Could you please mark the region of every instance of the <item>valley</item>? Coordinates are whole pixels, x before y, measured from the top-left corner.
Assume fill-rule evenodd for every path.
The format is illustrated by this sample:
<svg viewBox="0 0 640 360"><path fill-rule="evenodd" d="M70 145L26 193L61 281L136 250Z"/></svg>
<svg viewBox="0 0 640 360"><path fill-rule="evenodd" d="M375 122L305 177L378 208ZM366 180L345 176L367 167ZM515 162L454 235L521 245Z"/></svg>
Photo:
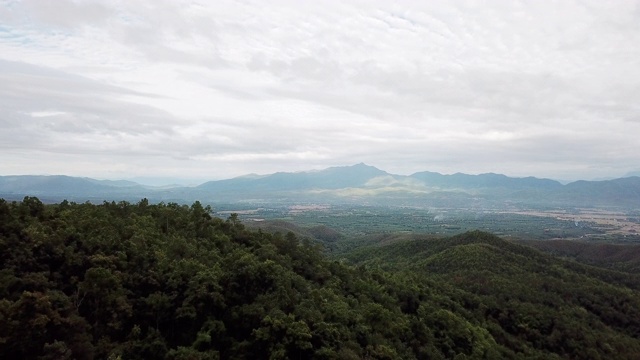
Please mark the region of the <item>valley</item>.
<svg viewBox="0 0 640 360"><path fill-rule="evenodd" d="M578 226L582 226L586 223L591 228L601 231L606 235L619 235L624 237L628 236L631 238L640 233L640 218L637 211L622 212L618 210L602 209L588 209L580 208L576 209L551 211L519 211L513 213L518 214L531 216L552 217L559 220L572 221ZM601 234L587 234L598 238Z"/></svg>
<svg viewBox="0 0 640 360"><path fill-rule="evenodd" d="M361 236L385 233L397 233L430 234L447 236L478 229L491 232L500 236L516 239L534 239L549 240L566 239L599 242L611 242L640 243L640 226L636 213L595 209L517 210L484 210L457 208L427 208L385 207L377 206L295 205L279 207L231 210L224 210L223 214L235 212L251 227L264 227L272 221L288 222L301 227L325 226L334 229L346 237Z"/></svg>

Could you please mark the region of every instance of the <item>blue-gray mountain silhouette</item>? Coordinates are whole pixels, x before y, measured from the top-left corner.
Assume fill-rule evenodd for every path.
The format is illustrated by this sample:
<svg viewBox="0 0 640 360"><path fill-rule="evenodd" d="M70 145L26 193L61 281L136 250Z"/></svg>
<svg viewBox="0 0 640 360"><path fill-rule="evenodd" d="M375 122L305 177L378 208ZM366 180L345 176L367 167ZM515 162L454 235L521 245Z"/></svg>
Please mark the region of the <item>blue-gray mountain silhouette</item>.
<svg viewBox="0 0 640 360"><path fill-rule="evenodd" d="M531 177L516 178L494 173L471 175L459 173L448 175L425 171L406 176L391 174L375 167L361 163L351 166L333 167L322 170L290 173L282 172L266 175L253 175L224 180L210 181L195 187L148 187L129 181L116 181L64 176L0 176L0 197L8 199L19 199L23 196L36 196L53 201L67 199L76 201L135 200L145 197L155 201L188 202L198 200L214 203L221 202L253 201L294 203L298 202L363 203L383 205L440 206L464 206L473 202L473 206L499 206L503 203L542 206L611 206L639 208L640 202L640 177L631 177L602 181L578 181L564 185L554 180Z"/></svg>

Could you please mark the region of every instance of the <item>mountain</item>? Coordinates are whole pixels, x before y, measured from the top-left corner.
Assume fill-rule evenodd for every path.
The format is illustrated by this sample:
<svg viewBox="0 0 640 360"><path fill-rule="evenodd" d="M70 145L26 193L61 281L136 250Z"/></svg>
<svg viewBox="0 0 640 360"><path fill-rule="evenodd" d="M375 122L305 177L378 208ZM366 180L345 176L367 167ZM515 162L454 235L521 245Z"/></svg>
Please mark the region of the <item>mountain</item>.
<svg viewBox="0 0 640 360"><path fill-rule="evenodd" d="M444 175L434 172L425 171L412 174L410 177L423 181L426 185L447 189L464 189L462 190L489 188L503 188L512 190L537 189L543 189L548 190L562 187L561 183L554 180L546 179L541 179L533 177L515 178L500 174L490 173L475 175L471 175L460 173L449 175Z"/></svg>
<svg viewBox="0 0 640 360"><path fill-rule="evenodd" d="M100 181L92 179L72 177L59 175L55 176L30 176L10 176L0 177L0 187L3 193L29 193L35 195L48 195L71 194L71 193L82 194L101 192L107 191L121 186L118 182L118 186L108 185Z"/></svg>
<svg viewBox="0 0 640 360"><path fill-rule="evenodd" d="M605 206L623 206L638 207L640 204L640 177L629 177L603 181L578 181L570 183L552 192L548 201L558 203L570 203L582 206L592 206L596 205Z"/></svg>
<svg viewBox="0 0 640 360"><path fill-rule="evenodd" d="M332 167L324 170L292 173L280 172L274 174L263 176L247 176L226 180L206 182L196 188L208 191L213 193L233 191L249 192L251 193L271 191L294 191L320 189L338 189L364 186L371 179L389 174L372 166L361 163L353 166L337 167Z"/></svg>
<svg viewBox="0 0 640 360"><path fill-rule="evenodd" d="M90 178L82 178L93 183L103 185L115 187L132 187L141 186L141 185L135 182L126 180L98 180Z"/></svg>
<svg viewBox="0 0 640 360"><path fill-rule="evenodd" d="M19 199L25 196L37 196L45 199L58 200L63 198L71 200L76 200L83 201L96 199L105 200L121 200L124 198L139 198L150 192L149 190L139 184L128 181L123 181L99 180L88 178L71 177L62 175L45 176L41 176L21 175L23 176L0 176L0 197Z"/></svg>
<svg viewBox="0 0 640 360"><path fill-rule="evenodd" d="M421 206L459 208L498 208L506 206L537 206L547 207L570 206L590 207L595 206L637 208L640 203L640 177L631 177L602 181L577 181L564 185L554 180L531 177L517 178L491 173L476 175L459 173L448 175L425 171L406 176L392 174L374 167L362 163L351 166L333 167L322 170L290 173L282 172L265 175L250 175L224 180L206 182L196 187L149 187L130 181L99 180L64 176L0 176L0 197L19 199L23 196L39 196L46 200L61 200L65 198L73 201L136 200L145 197L153 201L178 202L204 201L210 203L222 202L279 203L300 203L308 202L365 204L374 205Z"/></svg>

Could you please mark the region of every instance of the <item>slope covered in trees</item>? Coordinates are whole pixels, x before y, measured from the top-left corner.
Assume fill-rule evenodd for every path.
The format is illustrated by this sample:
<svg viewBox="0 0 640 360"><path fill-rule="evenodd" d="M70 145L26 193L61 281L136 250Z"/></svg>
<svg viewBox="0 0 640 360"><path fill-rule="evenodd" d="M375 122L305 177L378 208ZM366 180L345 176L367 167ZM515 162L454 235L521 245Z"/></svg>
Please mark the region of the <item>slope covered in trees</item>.
<svg viewBox="0 0 640 360"><path fill-rule="evenodd" d="M532 354L541 351L549 351L568 358L637 358L640 351L640 303L640 275L613 271L555 258L529 247L510 242L484 232L474 231L448 238L402 241L387 245L358 249L347 255L353 262L395 273L405 272L421 278L452 285L458 294L458 301L479 322L485 327L497 342L513 350Z"/></svg>
<svg viewBox="0 0 640 360"><path fill-rule="evenodd" d="M240 359L273 359L552 358L557 357L634 359L640 352L640 307L637 277L559 260L529 248L509 243L484 232L469 233L450 239L402 242L351 252L350 259L358 265L326 258L320 246L289 233L285 235L247 230L234 215L226 219L217 218L197 201L192 205L107 202L100 205L67 203L44 205L36 198L27 197L21 202L0 201L0 358Z"/></svg>
<svg viewBox="0 0 640 360"><path fill-rule="evenodd" d="M531 240L522 242L527 245L560 257L570 258L580 262L633 273L640 274L640 244L621 244L595 243L583 241L560 240L550 241Z"/></svg>

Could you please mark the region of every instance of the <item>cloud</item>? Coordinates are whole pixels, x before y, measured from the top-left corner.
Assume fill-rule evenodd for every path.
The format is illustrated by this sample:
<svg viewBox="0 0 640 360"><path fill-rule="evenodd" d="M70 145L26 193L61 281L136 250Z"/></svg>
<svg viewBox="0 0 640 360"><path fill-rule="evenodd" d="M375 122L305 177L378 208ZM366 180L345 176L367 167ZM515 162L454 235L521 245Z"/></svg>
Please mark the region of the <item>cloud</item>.
<svg viewBox="0 0 640 360"><path fill-rule="evenodd" d="M634 136L640 129L640 68L636 65L640 54L640 11L637 2L563 1L480 3L409 2L253 2L220 1L213 4L184 1L75 1L44 4L38 1L0 1L0 77L0 135L4 172L62 172L74 175L116 176L176 173L191 177L224 178L251 172L295 171L364 161L389 171L407 174L423 170L450 172L489 172L569 178L617 176L636 169L640 146ZM97 159L107 164L104 171L86 163ZM61 155L69 159L61 168L52 166Z"/></svg>
<svg viewBox="0 0 640 360"><path fill-rule="evenodd" d="M104 24L114 13L113 9L96 2L81 2L66 0L61 0L54 2L43 2L36 0L23 0L22 4L24 7L24 14L39 23L44 25L62 28L69 28L81 25L93 25Z"/></svg>

